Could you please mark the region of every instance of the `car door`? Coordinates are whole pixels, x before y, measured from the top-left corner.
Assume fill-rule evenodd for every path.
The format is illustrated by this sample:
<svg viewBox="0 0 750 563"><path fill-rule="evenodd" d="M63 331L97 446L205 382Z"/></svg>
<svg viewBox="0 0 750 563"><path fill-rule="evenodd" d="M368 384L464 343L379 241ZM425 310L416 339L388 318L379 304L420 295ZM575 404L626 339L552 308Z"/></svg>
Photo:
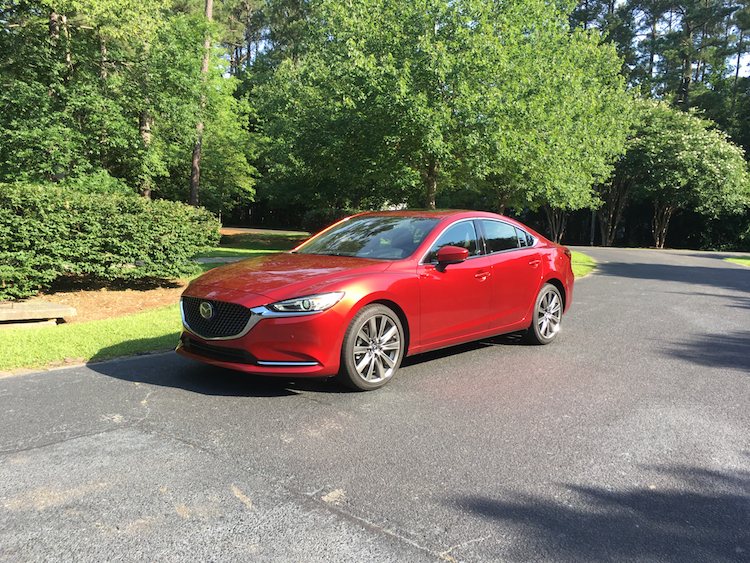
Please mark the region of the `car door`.
<svg viewBox="0 0 750 563"><path fill-rule="evenodd" d="M420 292L421 326L420 341L422 345L430 345L442 343L484 331L489 327L489 317L492 289L490 265L480 246L475 224L472 220L462 220L451 225L440 235L428 254L418 266L418 272ZM438 267L436 257L437 251L444 246L456 246L466 248L469 252L468 259L461 263Z"/></svg>
<svg viewBox="0 0 750 563"><path fill-rule="evenodd" d="M489 327L498 330L521 322L533 305L542 277L542 268L540 254L533 246L533 237L524 231L505 221L485 219L480 221L492 274L492 301Z"/></svg>

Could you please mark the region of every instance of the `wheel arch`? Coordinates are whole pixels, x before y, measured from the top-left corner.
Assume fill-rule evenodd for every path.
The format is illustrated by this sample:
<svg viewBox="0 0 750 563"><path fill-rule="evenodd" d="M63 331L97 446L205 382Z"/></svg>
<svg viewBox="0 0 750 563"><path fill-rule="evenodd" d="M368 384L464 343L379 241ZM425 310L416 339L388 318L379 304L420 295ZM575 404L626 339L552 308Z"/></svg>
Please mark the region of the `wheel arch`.
<svg viewBox="0 0 750 563"><path fill-rule="evenodd" d="M563 301L563 311L567 311L567 306L568 298L565 286L562 281L557 278L552 277L544 282L542 286L546 283L553 285L558 289L562 297Z"/></svg>
<svg viewBox="0 0 750 563"><path fill-rule="evenodd" d="M382 298L383 299L377 299L362 306L363 307L372 304L381 304L393 310L399 318L403 328L404 328L406 344L404 352L404 358L408 355L410 340L410 326L406 315L402 308L395 302L391 300Z"/></svg>

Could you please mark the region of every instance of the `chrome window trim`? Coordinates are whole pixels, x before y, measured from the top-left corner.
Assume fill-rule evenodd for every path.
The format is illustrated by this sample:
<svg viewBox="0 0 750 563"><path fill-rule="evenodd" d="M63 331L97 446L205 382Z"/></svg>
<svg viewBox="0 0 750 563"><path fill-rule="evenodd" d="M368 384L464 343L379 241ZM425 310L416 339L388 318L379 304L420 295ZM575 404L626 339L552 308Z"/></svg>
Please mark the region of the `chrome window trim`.
<svg viewBox="0 0 750 563"><path fill-rule="evenodd" d="M488 256L532 248L538 243L538 239L530 233L517 225L498 219L481 217L477 219L481 222L488 221L498 222L512 227L517 231L519 231L525 235L527 239L531 238L533 244L529 245L519 246L515 248L500 250L484 254ZM482 237L486 252L487 249L486 238L484 231L484 227L482 225Z"/></svg>
<svg viewBox="0 0 750 563"><path fill-rule="evenodd" d="M477 248L481 250L481 254L473 255L467 257L467 261L472 259L481 257L486 255L483 248L484 242L483 244L484 237L479 234L476 223L474 224L475 218L465 218L467 219L462 219L449 224L441 231L435 239L435 241L439 240L442 235L450 228L463 222L471 222L474 229L475 235L477 238ZM428 265L437 264L437 262L426 261L431 251L432 246L430 246L422 257L419 262L420 265ZM479 248L481 244L482 248Z"/></svg>

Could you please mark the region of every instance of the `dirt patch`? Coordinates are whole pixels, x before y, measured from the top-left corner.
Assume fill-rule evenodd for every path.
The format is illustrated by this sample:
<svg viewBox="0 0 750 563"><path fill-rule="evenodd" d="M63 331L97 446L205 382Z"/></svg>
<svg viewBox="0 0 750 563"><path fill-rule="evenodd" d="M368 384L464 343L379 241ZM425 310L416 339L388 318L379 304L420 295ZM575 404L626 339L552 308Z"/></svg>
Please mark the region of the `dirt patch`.
<svg viewBox="0 0 750 563"><path fill-rule="evenodd" d="M116 286L103 287L101 283L92 282L81 278L67 278L59 281L47 291L40 294L38 298L51 302L72 307L77 311L75 316L65 318L65 323L77 323L118 317L133 314L179 302L180 295L187 285L187 282L168 282L142 281Z"/></svg>

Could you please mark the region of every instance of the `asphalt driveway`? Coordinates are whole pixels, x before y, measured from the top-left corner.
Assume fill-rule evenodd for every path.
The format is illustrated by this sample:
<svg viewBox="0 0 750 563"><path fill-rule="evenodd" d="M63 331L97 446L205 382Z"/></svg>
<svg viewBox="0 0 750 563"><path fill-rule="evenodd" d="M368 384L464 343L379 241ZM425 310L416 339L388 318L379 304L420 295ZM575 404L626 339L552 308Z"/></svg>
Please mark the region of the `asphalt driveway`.
<svg viewBox="0 0 750 563"><path fill-rule="evenodd" d="M714 253L584 248L600 262L598 272L576 283L573 308L563 321L563 332L555 344L537 348L503 337L408 359L396 379L380 391L353 394L331 381L261 379L203 365L172 353L0 378L0 561L93 561L434 562L750 561L750 269L724 262Z"/></svg>

